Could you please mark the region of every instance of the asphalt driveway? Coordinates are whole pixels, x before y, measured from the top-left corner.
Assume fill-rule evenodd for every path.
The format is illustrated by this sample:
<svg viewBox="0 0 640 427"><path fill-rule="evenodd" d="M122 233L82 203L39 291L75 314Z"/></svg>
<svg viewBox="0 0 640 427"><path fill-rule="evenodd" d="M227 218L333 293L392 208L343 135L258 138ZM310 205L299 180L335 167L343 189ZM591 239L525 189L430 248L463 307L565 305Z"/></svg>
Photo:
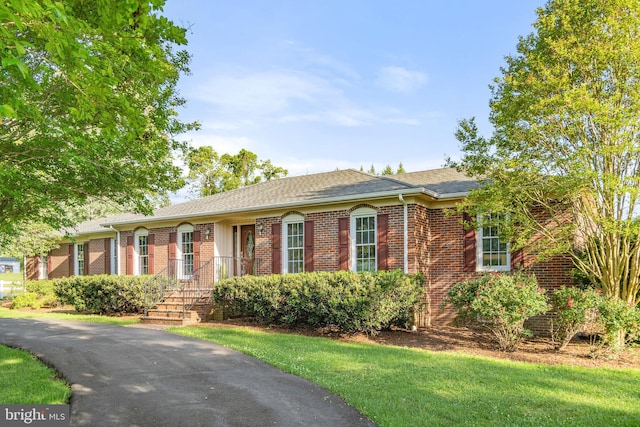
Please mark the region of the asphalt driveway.
<svg viewBox="0 0 640 427"><path fill-rule="evenodd" d="M374 426L368 420L338 397L308 381L281 371L253 358L218 345L157 330L65 321L22 319L0 319L0 343L29 350L56 368L72 385L71 425L82 426L299 426Z"/></svg>

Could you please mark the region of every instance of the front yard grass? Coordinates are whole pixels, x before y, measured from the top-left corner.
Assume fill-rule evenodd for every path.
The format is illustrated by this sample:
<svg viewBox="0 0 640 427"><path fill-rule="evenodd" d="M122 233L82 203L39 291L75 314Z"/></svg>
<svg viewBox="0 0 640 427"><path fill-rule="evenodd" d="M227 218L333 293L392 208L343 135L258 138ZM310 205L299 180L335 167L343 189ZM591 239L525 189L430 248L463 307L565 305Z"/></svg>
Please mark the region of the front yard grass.
<svg viewBox="0 0 640 427"><path fill-rule="evenodd" d="M54 370L44 365L28 352L3 346L0 346L0 404L62 404L67 403L71 395L71 390L65 381L57 378Z"/></svg>
<svg viewBox="0 0 640 427"><path fill-rule="evenodd" d="M62 320L71 320L95 323L122 325L136 324L140 322L139 318L131 316L125 317L117 317L98 315L67 312L43 312L27 310L14 310L3 307L0 307L0 318L24 318Z"/></svg>
<svg viewBox="0 0 640 427"><path fill-rule="evenodd" d="M16 273L12 272L10 273L0 273L0 281L11 282L22 283L23 278L23 274L21 273Z"/></svg>
<svg viewBox="0 0 640 427"><path fill-rule="evenodd" d="M558 425L591 426L640 426L640 369L602 369L543 365L486 358L456 353L436 352L372 344L340 342L323 338L262 332L244 328L181 327L168 329L172 332L218 343L260 359L287 372L306 378L339 395L379 426L444 426L455 425L478 426L554 426Z"/></svg>

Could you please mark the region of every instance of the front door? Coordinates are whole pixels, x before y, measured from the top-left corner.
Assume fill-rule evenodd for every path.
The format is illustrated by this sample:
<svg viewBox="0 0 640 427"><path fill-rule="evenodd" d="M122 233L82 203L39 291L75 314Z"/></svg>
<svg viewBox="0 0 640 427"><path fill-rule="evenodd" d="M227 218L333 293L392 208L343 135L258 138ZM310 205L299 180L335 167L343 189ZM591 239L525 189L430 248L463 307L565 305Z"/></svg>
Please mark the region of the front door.
<svg viewBox="0 0 640 427"><path fill-rule="evenodd" d="M255 274L255 225L241 225L241 261L242 275L248 274L252 275Z"/></svg>

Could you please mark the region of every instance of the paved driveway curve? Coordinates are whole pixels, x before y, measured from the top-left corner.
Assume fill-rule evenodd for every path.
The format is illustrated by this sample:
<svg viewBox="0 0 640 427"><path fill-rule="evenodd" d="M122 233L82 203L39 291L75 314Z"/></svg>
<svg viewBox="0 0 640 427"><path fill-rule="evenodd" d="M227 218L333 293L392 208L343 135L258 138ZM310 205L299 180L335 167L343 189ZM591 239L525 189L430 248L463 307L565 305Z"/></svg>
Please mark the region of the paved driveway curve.
<svg viewBox="0 0 640 427"><path fill-rule="evenodd" d="M0 319L0 343L29 350L61 372L72 386L71 425L82 426L299 426L374 426L368 420L338 397L308 381L285 373L258 360L218 345L157 330L65 321L22 319Z"/></svg>

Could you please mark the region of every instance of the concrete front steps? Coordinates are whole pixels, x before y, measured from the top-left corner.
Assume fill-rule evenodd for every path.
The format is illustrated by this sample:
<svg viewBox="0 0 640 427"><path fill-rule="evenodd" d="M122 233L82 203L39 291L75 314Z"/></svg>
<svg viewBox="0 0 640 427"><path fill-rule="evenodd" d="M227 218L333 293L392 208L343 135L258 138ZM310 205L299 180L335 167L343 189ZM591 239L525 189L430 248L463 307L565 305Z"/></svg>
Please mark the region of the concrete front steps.
<svg viewBox="0 0 640 427"><path fill-rule="evenodd" d="M147 315L141 317L141 324L170 325L181 326L195 324L208 319L212 310L213 305L210 299L211 291L184 291L186 296L182 296L182 291L171 291L166 293L163 302L159 303L155 309L148 310ZM189 306L193 304L193 306L183 314L183 305Z"/></svg>

